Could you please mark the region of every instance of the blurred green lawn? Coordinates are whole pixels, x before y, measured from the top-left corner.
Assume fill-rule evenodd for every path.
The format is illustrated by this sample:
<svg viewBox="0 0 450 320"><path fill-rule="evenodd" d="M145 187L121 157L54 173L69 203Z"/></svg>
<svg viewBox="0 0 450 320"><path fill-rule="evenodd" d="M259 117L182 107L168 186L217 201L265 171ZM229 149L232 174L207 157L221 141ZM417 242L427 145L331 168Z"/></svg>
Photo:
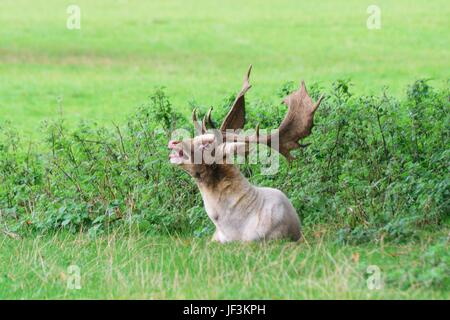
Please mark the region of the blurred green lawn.
<svg viewBox="0 0 450 320"><path fill-rule="evenodd" d="M353 91L361 93L379 92L383 86L388 86L395 95L402 94L405 86L420 77L432 78L435 86L445 86L449 75L449 55L450 5L446 0L422 1L369 1L351 0L303 1L295 0L271 1L252 0L246 1L220 1L212 0L190 1L113 1L1 0L0 5L0 120L10 120L27 134L35 134L40 122L58 114L58 99L62 101L64 115L74 123L81 119L93 119L103 122L123 119L137 106L144 102L155 86L165 85L177 109L187 113L190 108L187 102L192 98L204 105L217 105L226 95L239 89L243 74L250 63L254 65L253 81L255 85L249 96L274 100L276 89L286 81L304 78L308 83L317 82L327 88L337 78L351 78L355 84ZM74 3L81 7L81 30L66 29L67 6ZM367 30L367 6L377 4L381 9L381 30Z"/></svg>

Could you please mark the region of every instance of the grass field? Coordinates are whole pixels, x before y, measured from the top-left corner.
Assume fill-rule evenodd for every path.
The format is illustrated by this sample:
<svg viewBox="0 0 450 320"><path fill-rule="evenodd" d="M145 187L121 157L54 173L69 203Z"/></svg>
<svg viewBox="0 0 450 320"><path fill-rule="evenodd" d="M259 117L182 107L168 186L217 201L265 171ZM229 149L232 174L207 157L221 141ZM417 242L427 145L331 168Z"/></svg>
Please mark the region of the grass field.
<svg viewBox="0 0 450 320"><path fill-rule="evenodd" d="M446 0L424 1L376 1L381 10L381 30L368 30L365 23L369 15L365 10L374 1L300 1L296 0L270 1L182 1L111 1L106 4L101 1L75 1L81 8L81 30L66 29L67 9L70 1L46 0L25 1L21 0L5 0L0 2L0 119L12 120L29 134L35 134L40 122L59 113L59 105L63 105L63 113L73 122L88 118L103 122L111 120L122 121L129 113L146 100L154 86L165 85L177 108L186 113L190 110L188 100L195 99L203 105L218 105L226 95L238 91L243 74L250 63L254 65L253 81L255 85L249 96L264 99L275 99L275 90L287 81L303 78L308 82L318 82L326 88L338 78L350 78L355 82L354 92L379 92L383 86L389 86L394 94L403 94L406 85L420 77L432 78L434 86L443 87L448 77L450 56L448 48L450 23L448 19L450 8Z"/></svg>
<svg viewBox="0 0 450 320"><path fill-rule="evenodd" d="M302 79L329 88L336 79L351 79L354 84L350 91L363 94L379 93L386 85L395 96L404 95L406 86L419 78L429 78L433 87L442 88L448 84L450 65L450 6L446 0L392 1L327 0L323 1L284 0L280 1L183 1L179 0L151 1L119 0L115 1L1 0L0 5L0 123L7 119L26 137L37 138L41 136L40 123L62 113L67 122L73 125L86 118L109 124L113 121L123 124L131 113L146 100L156 86L165 86L176 110L186 115L191 111L190 100L202 105L217 105L240 88L243 74L249 64L253 64L251 99L276 100L276 89L287 81ZM306 228L306 240L299 244L276 242L271 243L218 245L192 235L173 237L118 230L92 238L86 233L31 234L20 237L0 227L0 299L45 298L114 298L271 299L344 299L349 298L450 299L448 287L429 286L434 277L434 254L447 265L438 270L448 270L448 232L448 220L441 232L425 233L420 239L401 244L380 242L360 245L338 245L330 231ZM66 28L67 5L77 3L81 10L81 30L70 30ZM381 30L370 30L366 28L367 6L377 4L381 10ZM369 291L367 268L371 265L379 266L384 280L384 288ZM77 265L81 271L81 290L72 290L67 287L70 265Z"/></svg>
<svg viewBox="0 0 450 320"><path fill-rule="evenodd" d="M422 241L414 244L392 245L336 246L320 237L308 236L309 240L300 244L279 242L252 244L233 244L225 246L210 242L204 239L155 237L141 234L125 234L120 231L93 240L84 234L72 235L64 233L35 238L27 238L20 241L12 241L6 237L0 238L0 298L19 299L25 298L44 299L90 298L115 299L295 299L444 299L450 298L448 290L429 290L418 282L419 278L415 271L429 267L424 262L424 254L432 243L433 237L424 236ZM367 269L372 264L380 268L382 285L380 289L369 290L367 283L369 276ZM70 289L71 264L78 266L80 271L80 289Z"/></svg>

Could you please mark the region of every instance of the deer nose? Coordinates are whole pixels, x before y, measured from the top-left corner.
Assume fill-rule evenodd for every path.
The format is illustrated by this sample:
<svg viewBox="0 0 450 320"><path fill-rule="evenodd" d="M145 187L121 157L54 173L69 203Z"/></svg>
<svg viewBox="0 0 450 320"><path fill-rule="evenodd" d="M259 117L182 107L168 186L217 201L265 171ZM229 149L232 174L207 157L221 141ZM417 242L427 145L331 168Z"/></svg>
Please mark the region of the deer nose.
<svg viewBox="0 0 450 320"><path fill-rule="evenodd" d="M168 148L171 149L175 148L177 144L178 144L182 141L173 140L170 140L168 144Z"/></svg>

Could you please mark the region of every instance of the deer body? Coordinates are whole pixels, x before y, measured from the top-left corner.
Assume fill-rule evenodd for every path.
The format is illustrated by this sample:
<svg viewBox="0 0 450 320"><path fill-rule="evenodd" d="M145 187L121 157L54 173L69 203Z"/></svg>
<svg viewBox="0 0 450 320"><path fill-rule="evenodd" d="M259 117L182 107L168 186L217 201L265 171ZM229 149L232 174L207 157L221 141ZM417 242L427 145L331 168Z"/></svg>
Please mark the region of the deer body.
<svg viewBox="0 0 450 320"><path fill-rule="evenodd" d="M248 181L240 172L238 168L231 165L222 165L213 169L224 171L224 178L214 184L208 184L200 178L195 179L201 193L206 212L217 228L212 239L222 243L232 241L252 241L288 238L295 241L300 239L300 221L294 208L286 196L280 190L269 188L261 188L251 185Z"/></svg>
<svg viewBox="0 0 450 320"><path fill-rule="evenodd" d="M255 134L247 135L241 133L245 123L245 94L251 87L249 83L251 67L244 78L243 85L221 127L213 133L207 131L206 124L213 128L210 109L200 125L194 108L192 117L197 135L183 140L170 140L168 146L171 151L169 157L171 163L180 167L187 172L195 179L202 196L206 212L217 228L212 239L223 243L231 241L251 241L281 239L299 240L301 236L300 221L296 211L286 196L278 189L254 187L230 161L236 155L247 157L251 150L250 145L265 145L277 151L288 160L293 159L290 151L302 147L299 140L311 134L314 114L320 103L322 98L313 103L306 90L304 81L299 89L286 97L283 102L288 106L288 111L279 128L270 134L261 135L257 126Z"/></svg>

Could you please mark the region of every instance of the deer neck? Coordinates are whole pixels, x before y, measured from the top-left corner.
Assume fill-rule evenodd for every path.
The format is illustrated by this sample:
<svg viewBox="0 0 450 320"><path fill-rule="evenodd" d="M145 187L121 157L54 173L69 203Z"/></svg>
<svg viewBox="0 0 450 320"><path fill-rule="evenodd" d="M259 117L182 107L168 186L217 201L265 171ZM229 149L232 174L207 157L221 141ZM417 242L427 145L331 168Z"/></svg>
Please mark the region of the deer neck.
<svg viewBox="0 0 450 320"><path fill-rule="evenodd" d="M251 204L257 200L257 194L255 189L241 173L238 168L233 165L218 165L212 169L205 177L197 178L196 181L202 196L206 211L212 220L216 221L227 216L239 215L241 217L255 211L251 209Z"/></svg>

